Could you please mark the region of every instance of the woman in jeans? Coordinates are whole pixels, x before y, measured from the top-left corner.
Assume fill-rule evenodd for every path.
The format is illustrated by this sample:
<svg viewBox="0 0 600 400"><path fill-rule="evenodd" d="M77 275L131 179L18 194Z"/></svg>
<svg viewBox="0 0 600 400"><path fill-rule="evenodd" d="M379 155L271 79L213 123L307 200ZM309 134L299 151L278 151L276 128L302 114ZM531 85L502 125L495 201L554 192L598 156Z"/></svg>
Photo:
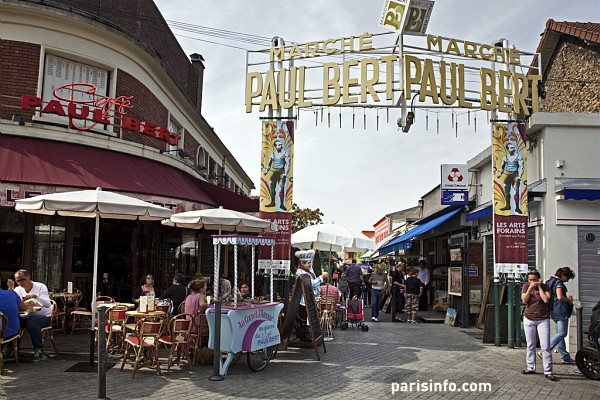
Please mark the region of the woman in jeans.
<svg viewBox="0 0 600 400"><path fill-rule="evenodd" d="M555 381L556 379L552 372L552 358L550 350L550 318L547 304L551 297L550 288L545 284L541 282L541 277L539 271L530 271L527 275L528 282L523 285L522 290L522 303L526 304L523 321L527 344L527 354L526 356L527 368L521 371L522 374L536 374L536 332L539 337L545 377L550 380Z"/></svg>
<svg viewBox="0 0 600 400"><path fill-rule="evenodd" d="M558 269L553 277L550 278L546 283L555 295L554 304L550 316L556 324L556 334L550 339L550 352L557 346L561 356L563 364L575 364L575 360L572 359L569 353L566 349L565 340L568 330L568 320L571 315L573 307L573 298L571 294L567 295L567 290L565 283L574 278L576 274L568 267L564 267Z"/></svg>

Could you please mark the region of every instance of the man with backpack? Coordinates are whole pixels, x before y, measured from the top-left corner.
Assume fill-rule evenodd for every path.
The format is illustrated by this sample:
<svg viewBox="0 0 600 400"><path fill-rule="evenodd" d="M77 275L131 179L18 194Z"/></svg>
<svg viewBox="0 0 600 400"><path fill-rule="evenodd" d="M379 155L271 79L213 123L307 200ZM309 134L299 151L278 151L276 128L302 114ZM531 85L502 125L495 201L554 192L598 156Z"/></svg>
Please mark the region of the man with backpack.
<svg viewBox="0 0 600 400"><path fill-rule="evenodd" d="M554 275L545 283L551 288L551 298L548 303L548 307L550 311L550 316L556 325L556 334L550 339L550 352L558 345L563 364L575 364L575 360L572 359L569 353L566 349L565 339L568 331L568 321L573 309L573 297L569 293L567 296L567 289L565 283L574 278L576 274L568 267L564 267L558 269Z"/></svg>

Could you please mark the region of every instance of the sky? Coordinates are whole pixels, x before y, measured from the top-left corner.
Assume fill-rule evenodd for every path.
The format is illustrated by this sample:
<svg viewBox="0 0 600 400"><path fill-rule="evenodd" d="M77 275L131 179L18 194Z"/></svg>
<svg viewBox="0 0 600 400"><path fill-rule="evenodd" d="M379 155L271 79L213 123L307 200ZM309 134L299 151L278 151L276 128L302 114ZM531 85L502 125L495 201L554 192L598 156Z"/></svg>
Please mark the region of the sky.
<svg viewBox="0 0 600 400"><path fill-rule="evenodd" d="M440 164L464 164L491 145L489 115L481 111L467 115L466 110L455 110L457 128L452 125L452 112L416 110L415 123L406 135L396 125L400 110L390 110L388 123L386 112L379 112L379 124L376 110L356 109L354 129L351 109L342 110L342 128L339 127L339 110L331 109L331 126L327 125L327 110L322 123L311 111L300 112L296 127L294 150L294 201L301 208L319 209L324 213L323 222L341 224L354 231L373 230L373 225L387 214L416 206L421 197L440 184ZM384 0L306 0L301 2L288 0L154 0L165 19L267 38L278 36L289 42L301 43L387 31L378 24ZM172 29L187 55L199 52L205 60L202 114L258 188L260 179L261 147L261 115L256 108L252 113L245 113L246 50L257 50L267 47ZM598 0L580 0L569 2L554 0L506 0L501 2L474 0L436 0L426 33L481 43L492 43L503 37L522 51L535 52L548 19L559 21L600 22ZM404 42L425 46L425 38L413 37ZM367 130L363 126L365 114L367 121ZM477 128L473 121L477 114Z"/></svg>

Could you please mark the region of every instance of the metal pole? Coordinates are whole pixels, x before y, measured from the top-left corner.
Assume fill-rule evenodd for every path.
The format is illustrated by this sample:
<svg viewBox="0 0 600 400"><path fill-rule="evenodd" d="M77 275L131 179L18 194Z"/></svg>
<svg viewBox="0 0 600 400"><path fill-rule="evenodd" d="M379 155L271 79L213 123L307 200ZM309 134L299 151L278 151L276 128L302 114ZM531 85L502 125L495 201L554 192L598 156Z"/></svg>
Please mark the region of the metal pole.
<svg viewBox="0 0 600 400"><path fill-rule="evenodd" d="M517 274L515 277L515 291L514 295L515 301L515 346L520 348L522 345L522 325L521 310L522 306L521 297L521 292L520 287L522 286L521 275Z"/></svg>
<svg viewBox="0 0 600 400"><path fill-rule="evenodd" d="M469 296L468 273L468 240L467 243L467 247L461 247L461 257L463 261L462 270L462 286L461 290L462 294L461 305L462 322L461 326L464 328L468 328L470 324L470 313Z"/></svg>
<svg viewBox="0 0 600 400"><path fill-rule="evenodd" d="M106 306L101 304L99 308L98 323L98 399L108 399L106 396L106 334L105 328L106 322Z"/></svg>
<svg viewBox="0 0 600 400"><path fill-rule="evenodd" d="M213 361L213 375L209 377L209 380L214 381L223 381L225 377L220 374L221 358L220 346L221 326L221 301L219 298L219 282L220 244L214 244L214 279L213 292L215 298L214 301L214 310L215 314L214 318L215 322L214 335L214 346L213 350L214 354Z"/></svg>
<svg viewBox="0 0 600 400"><path fill-rule="evenodd" d="M96 214L95 221L94 253L93 283L92 290L92 296L91 307L92 311L90 331L90 346L89 363L90 367L94 367L95 337L95 328L97 307L96 303L97 289L98 259L99 249L99 240L100 218L99 214Z"/></svg>
<svg viewBox="0 0 600 400"><path fill-rule="evenodd" d="M500 331L500 305L499 292L500 280L499 276L495 276L493 280L493 285L494 285L493 289L494 301L494 335L495 339L494 340L495 346L501 346Z"/></svg>
<svg viewBox="0 0 600 400"><path fill-rule="evenodd" d="M508 302L508 308L507 313L508 319L507 338L507 342L508 348L514 348L514 287L514 279L511 273L507 279L508 292L507 296Z"/></svg>
<svg viewBox="0 0 600 400"><path fill-rule="evenodd" d="M577 330L577 347L578 351L582 349L583 347L583 316L582 312L583 308L580 306L576 308Z"/></svg>

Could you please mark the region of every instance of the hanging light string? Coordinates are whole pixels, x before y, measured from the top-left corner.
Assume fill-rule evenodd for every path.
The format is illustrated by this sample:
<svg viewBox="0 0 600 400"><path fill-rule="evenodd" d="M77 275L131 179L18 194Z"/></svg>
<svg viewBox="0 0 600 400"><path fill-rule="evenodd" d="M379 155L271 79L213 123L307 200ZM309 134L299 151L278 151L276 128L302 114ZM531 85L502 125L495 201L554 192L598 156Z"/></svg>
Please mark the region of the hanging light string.
<svg viewBox="0 0 600 400"><path fill-rule="evenodd" d="M380 111L385 110L386 114L386 123L390 124L390 108L395 109L399 107L391 106L357 106L346 106L335 105L331 106L321 106L308 108L298 109L298 113L309 111L315 113L315 127L326 122L328 128L331 128L332 107L338 107L338 123L340 130L342 127L342 108L347 107L352 108L352 129L356 129L356 117L357 109L362 109L363 115L362 122L363 130L368 130L369 118L375 118L375 131L378 132L380 128ZM429 131L429 113L434 111L436 119L436 134L440 134L440 128L447 115L450 123L450 129L454 131L456 137L458 137L459 121L462 118L466 118L466 126L470 127L473 122L473 132L477 134L477 114L480 112L490 113L483 110L477 110L467 109L462 112L460 108L454 107L441 106L438 108L419 106L412 106L412 100L416 99L416 94L411 101L410 111L414 113L416 122L416 114L425 113L425 131ZM327 119L325 122L325 113L327 113ZM373 109L376 112L368 111Z"/></svg>

